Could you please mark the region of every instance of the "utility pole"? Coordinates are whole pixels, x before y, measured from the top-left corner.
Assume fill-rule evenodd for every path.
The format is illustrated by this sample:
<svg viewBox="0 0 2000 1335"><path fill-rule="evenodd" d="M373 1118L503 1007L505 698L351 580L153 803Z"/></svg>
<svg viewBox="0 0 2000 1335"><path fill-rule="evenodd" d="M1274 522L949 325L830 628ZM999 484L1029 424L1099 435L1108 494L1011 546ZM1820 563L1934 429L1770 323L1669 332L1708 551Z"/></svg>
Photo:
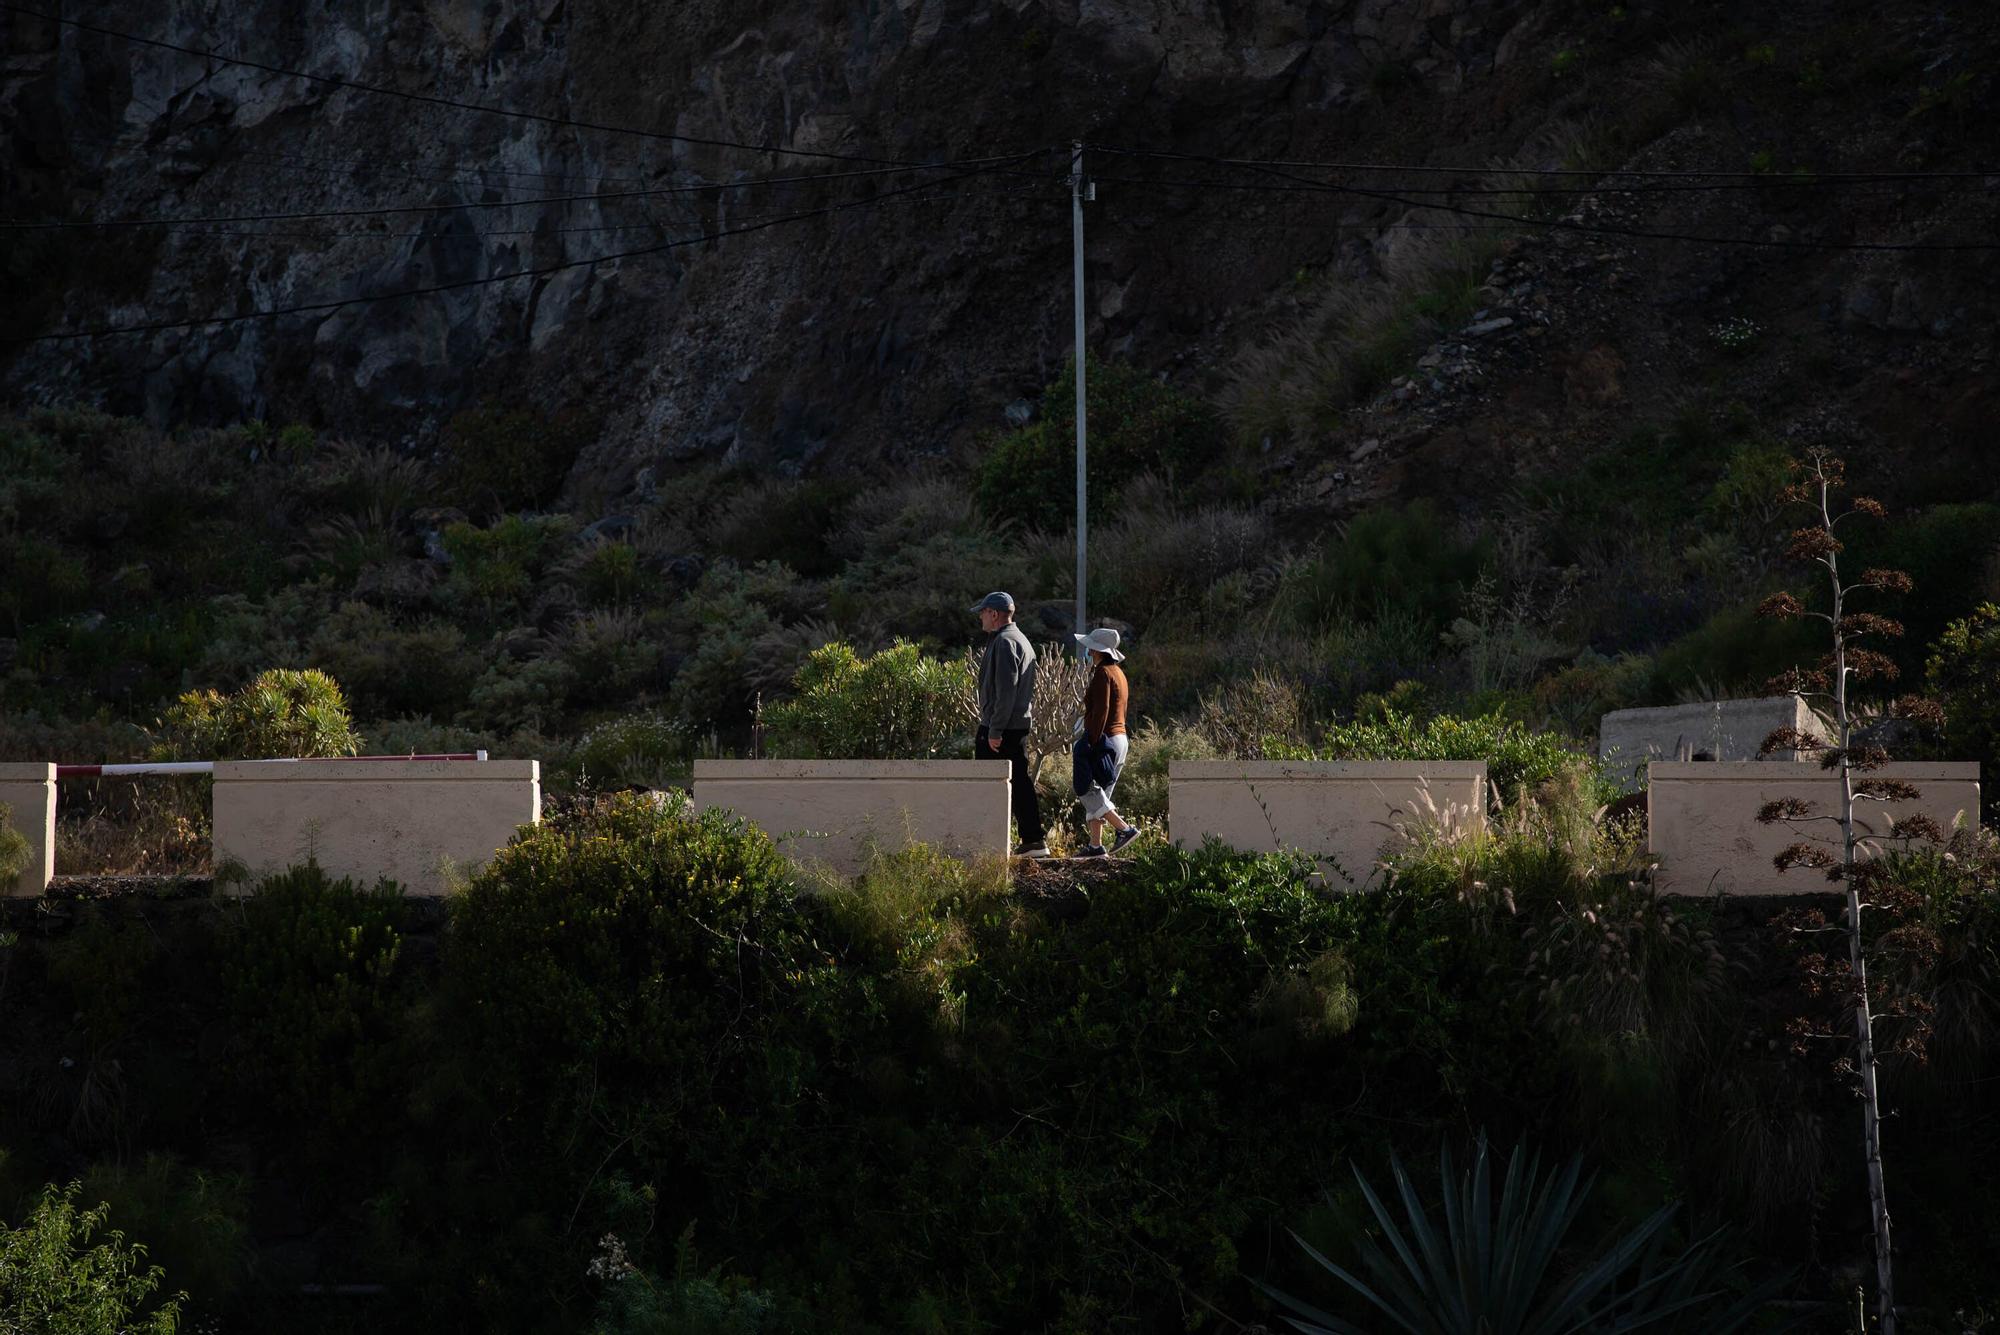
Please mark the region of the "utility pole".
<svg viewBox="0 0 2000 1335"><path fill-rule="evenodd" d="M1074 307L1074 356L1076 448L1076 542L1075 629L1078 634L1087 632L1087 547L1086 386L1083 204L1095 194L1083 176L1083 142L1074 140L1072 160L1072 224ZM1079 647L1079 656L1087 660L1088 651Z"/></svg>

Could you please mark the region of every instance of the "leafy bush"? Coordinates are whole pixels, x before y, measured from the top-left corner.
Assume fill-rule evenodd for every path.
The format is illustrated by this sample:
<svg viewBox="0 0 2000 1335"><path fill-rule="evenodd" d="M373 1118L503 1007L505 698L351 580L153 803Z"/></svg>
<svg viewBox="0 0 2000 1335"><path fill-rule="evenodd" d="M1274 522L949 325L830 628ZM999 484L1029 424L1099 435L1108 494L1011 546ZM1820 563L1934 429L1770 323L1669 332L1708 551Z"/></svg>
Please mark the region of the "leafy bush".
<svg viewBox="0 0 2000 1335"><path fill-rule="evenodd" d="M631 606L586 611L573 616L555 636L555 651L574 672L575 687L571 693L576 703L602 705L631 698L648 686L658 686L661 677L663 652L655 613L642 613Z"/></svg>
<svg viewBox="0 0 2000 1335"><path fill-rule="evenodd" d="M1197 397L1166 385L1133 363L1086 361L1092 517L1116 510L1123 483L1145 472L1161 473L1184 483L1212 460L1222 438L1213 412ZM1073 363L1044 393L1039 420L995 441L981 462L978 489L981 503L991 512L1045 528L1060 529L1073 522L1075 507L1075 376Z"/></svg>
<svg viewBox="0 0 2000 1335"><path fill-rule="evenodd" d="M2000 606L1985 602L1967 616L1951 622L1932 645L1926 667L1927 688L1945 710L1945 742L1953 759L1976 759L1980 762L1982 791L1988 795L1988 810L2000 809Z"/></svg>
<svg viewBox="0 0 2000 1335"><path fill-rule="evenodd" d="M30 1214L16 1226L0 1223L0 1329L61 1335L173 1335L178 1328L181 1297L153 1300L164 1276L159 1266L148 1265L144 1246L127 1242L122 1231L105 1229L108 1212L103 1206L78 1210L76 1202L82 1186L73 1182L66 1190L48 1186Z"/></svg>
<svg viewBox="0 0 2000 1335"><path fill-rule="evenodd" d="M807 1313L737 1277L726 1276L720 1267L702 1267L692 1245L692 1224L678 1240L671 1274L653 1275L630 1262L623 1242L615 1233L603 1236L589 1273L605 1281L589 1335L765 1335L778 1335L810 1328L814 1323Z"/></svg>
<svg viewBox="0 0 2000 1335"><path fill-rule="evenodd" d="M694 745L689 728L680 721L657 714L637 714L615 717L592 726L578 741L569 764L598 789L622 787L662 788L687 781Z"/></svg>
<svg viewBox="0 0 2000 1335"><path fill-rule="evenodd" d="M809 649L826 637L803 616L816 602L816 593L787 568L769 562L745 568L721 561L706 571L691 593L671 610L673 631L693 644L693 650L680 664L673 681L672 696L680 717L697 726L745 719L758 692L774 694L790 680Z"/></svg>
<svg viewBox="0 0 2000 1335"><path fill-rule="evenodd" d="M348 756L357 753L359 740L340 687L332 678L317 670L270 669L229 697L209 689L182 695L165 716L157 749L162 758L221 759Z"/></svg>
<svg viewBox="0 0 2000 1335"><path fill-rule="evenodd" d="M139 1235L153 1240L149 1255L187 1291L183 1301L200 1310L214 1311L233 1297L247 1280L252 1259L247 1183L240 1175L206 1171L188 1166L169 1154L147 1153L136 1167L110 1163L95 1166L83 1181L83 1198L103 1201L111 1216Z"/></svg>
<svg viewBox="0 0 2000 1335"><path fill-rule="evenodd" d="M462 706L471 683L474 658L461 629L431 618L412 626L399 626L386 612L357 601L343 603L314 633L306 651L311 662L341 684L364 717L379 718L407 714L448 714Z"/></svg>
<svg viewBox="0 0 2000 1335"><path fill-rule="evenodd" d="M1420 721L1412 715L1388 707L1377 720L1358 720L1330 728L1317 752L1320 758L1339 760L1484 760L1488 766L1488 780L1502 800L1511 802L1524 789L1532 790L1559 776L1593 769L1591 760L1568 748L1562 740L1495 713L1469 718L1442 713Z"/></svg>
<svg viewBox="0 0 2000 1335"><path fill-rule="evenodd" d="M1278 590L1276 608L1295 627L1315 628L1350 618L1373 620L1395 613L1411 615L1436 627L1447 623L1458 607L1462 588L1474 582L1485 559L1484 546L1457 539L1445 517L1429 501L1418 501L1401 510L1377 510L1358 515L1316 559L1291 567Z"/></svg>
<svg viewBox="0 0 2000 1335"><path fill-rule="evenodd" d="M1891 646L1907 674L1920 670L1919 648L1940 636L1949 622L1964 615L1989 595L1990 582L2000 570L2000 505L1989 503L1935 505L1890 524L1863 526L1849 538L1853 552L1846 558L1856 569L1872 566L1900 569L1910 574L1915 588L1886 609L1907 627L1907 647Z"/></svg>
<svg viewBox="0 0 2000 1335"><path fill-rule="evenodd" d="M813 651L793 679L794 696L766 710L771 754L811 758L893 759L963 754L975 726L965 666L925 657L917 646L901 640L871 657L862 657L848 644L836 641Z"/></svg>
<svg viewBox="0 0 2000 1335"><path fill-rule="evenodd" d="M534 827L497 855L451 903L453 946L449 961L455 1025L510 1127L524 1138L524 1153L569 1155L572 1167L598 1161L621 1136L632 1160L659 1169L656 1181L683 1183L689 1217L714 1218L707 1185L739 1138L739 1115L762 1127L783 1116L813 1058L770 1034L760 1043L758 1021L779 1012L823 963L795 903L787 865L767 838L712 810L696 814L682 796L613 796L569 828Z"/></svg>
<svg viewBox="0 0 2000 1335"><path fill-rule="evenodd" d="M621 605L636 601L648 578L642 566L640 550L634 543L599 538L559 563L559 573L577 591L587 606L598 607Z"/></svg>
<svg viewBox="0 0 2000 1335"><path fill-rule="evenodd" d="M114 1048L128 1036L144 1006L152 969L159 952L159 942L152 931L117 919L106 911L87 912L78 928L48 959L48 976L58 995L68 997L75 1017L93 1049L101 1051Z"/></svg>
<svg viewBox="0 0 2000 1335"><path fill-rule="evenodd" d="M462 728L504 733L548 730L561 718L578 683L575 669L558 658L533 658L519 662L502 660L491 663L469 689L465 707L455 717L455 723Z"/></svg>
<svg viewBox="0 0 2000 1335"><path fill-rule="evenodd" d="M488 616L523 603L575 529L568 516L528 516L507 514L483 528L467 523L451 523L441 533L440 542L452 565L442 593L447 604L475 617Z"/></svg>
<svg viewBox="0 0 2000 1335"><path fill-rule="evenodd" d="M347 878L332 878L313 861L264 879L241 904L241 915L222 965L222 982L241 1021L243 1077L263 1105L332 1139L323 1149L344 1149L392 1127L398 1119L392 1091L397 1086L396 1028L403 1011L396 968L406 910L400 887L385 879L368 889Z"/></svg>
<svg viewBox="0 0 2000 1335"><path fill-rule="evenodd" d="M591 426L575 411L552 416L534 408L506 408L490 403L454 415L445 434L445 450L456 486L467 504L491 513L542 505L553 498L591 433Z"/></svg>
<svg viewBox="0 0 2000 1335"><path fill-rule="evenodd" d="M1740 691L1761 695L1766 681L1800 661L1810 659L1823 649L1823 633L1817 638L1800 622L1774 623L1740 607L1718 612L1699 628L1673 641L1656 654L1645 694L1649 702L1668 703L1687 691Z"/></svg>

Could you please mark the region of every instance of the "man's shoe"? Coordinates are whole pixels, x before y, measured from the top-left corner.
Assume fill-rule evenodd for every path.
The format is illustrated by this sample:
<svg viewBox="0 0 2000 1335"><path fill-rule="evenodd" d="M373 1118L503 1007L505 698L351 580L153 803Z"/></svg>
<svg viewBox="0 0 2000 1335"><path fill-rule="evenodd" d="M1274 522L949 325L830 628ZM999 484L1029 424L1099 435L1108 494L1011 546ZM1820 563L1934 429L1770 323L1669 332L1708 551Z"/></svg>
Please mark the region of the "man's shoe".
<svg viewBox="0 0 2000 1335"><path fill-rule="evenodd" d="M1045 842L1038 841L1033 843L1022 842L1014 849L1013 857L1046 859L1050 856L1050 852Z"/></svg>
<svg viewBox="0 0 2000 1335"><path fill-rule="evenodd" d="M1140 828L1134 823L1117 832L1112 842L1109 846L1109 852L1115 855L1140 836Z"/></svg>
<svg viewBox="0 0 2000 1335"><path fill-rule="evenodd" d="M1092 844L1081 847L1074 856L1078 858L1100 858L1108 856L1106 848L1102 845Z"/></svg>

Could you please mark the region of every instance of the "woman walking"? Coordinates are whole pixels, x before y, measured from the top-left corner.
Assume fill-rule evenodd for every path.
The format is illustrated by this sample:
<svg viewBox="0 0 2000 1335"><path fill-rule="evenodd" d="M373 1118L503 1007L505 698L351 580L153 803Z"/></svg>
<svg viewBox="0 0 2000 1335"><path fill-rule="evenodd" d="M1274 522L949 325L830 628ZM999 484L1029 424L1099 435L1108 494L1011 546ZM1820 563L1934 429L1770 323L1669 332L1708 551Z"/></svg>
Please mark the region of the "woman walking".
<svg viewBox="0 0 2000 1335"><path fill-rule="evenodd" d="M1072 636L1088 654L1094 668L1084 696L1084 716L1079 725L1080 733L1073 747L1075 791L1082 803L1091 842L1078 853L1084 857L1102 857L1120 851L1139 835L1139 828L1119 815L1111 799L1129 749L1125 718L1130 689L1120 664L1125 657L1118 649L1120 635L1115 629L1103 628ZM1108 850L1102 839L1107 819L1117 831Z"/></svg>

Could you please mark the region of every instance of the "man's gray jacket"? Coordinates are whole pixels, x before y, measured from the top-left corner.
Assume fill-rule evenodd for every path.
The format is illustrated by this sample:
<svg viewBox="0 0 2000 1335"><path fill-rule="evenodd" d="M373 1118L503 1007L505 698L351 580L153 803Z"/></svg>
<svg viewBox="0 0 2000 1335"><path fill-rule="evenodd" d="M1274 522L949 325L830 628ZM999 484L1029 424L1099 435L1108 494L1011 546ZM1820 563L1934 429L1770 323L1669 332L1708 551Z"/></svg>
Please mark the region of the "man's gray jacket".
<svg viewBox="0 0 2000 1335"><path fill-rule="evenodd" d="M1017 625L1009 623L992 636L980 660L977 687L978 723L993 736L1010 729L1026 729L1031 726L1034 687L1037 669L1036 655L1027 638Z"/></svg>

